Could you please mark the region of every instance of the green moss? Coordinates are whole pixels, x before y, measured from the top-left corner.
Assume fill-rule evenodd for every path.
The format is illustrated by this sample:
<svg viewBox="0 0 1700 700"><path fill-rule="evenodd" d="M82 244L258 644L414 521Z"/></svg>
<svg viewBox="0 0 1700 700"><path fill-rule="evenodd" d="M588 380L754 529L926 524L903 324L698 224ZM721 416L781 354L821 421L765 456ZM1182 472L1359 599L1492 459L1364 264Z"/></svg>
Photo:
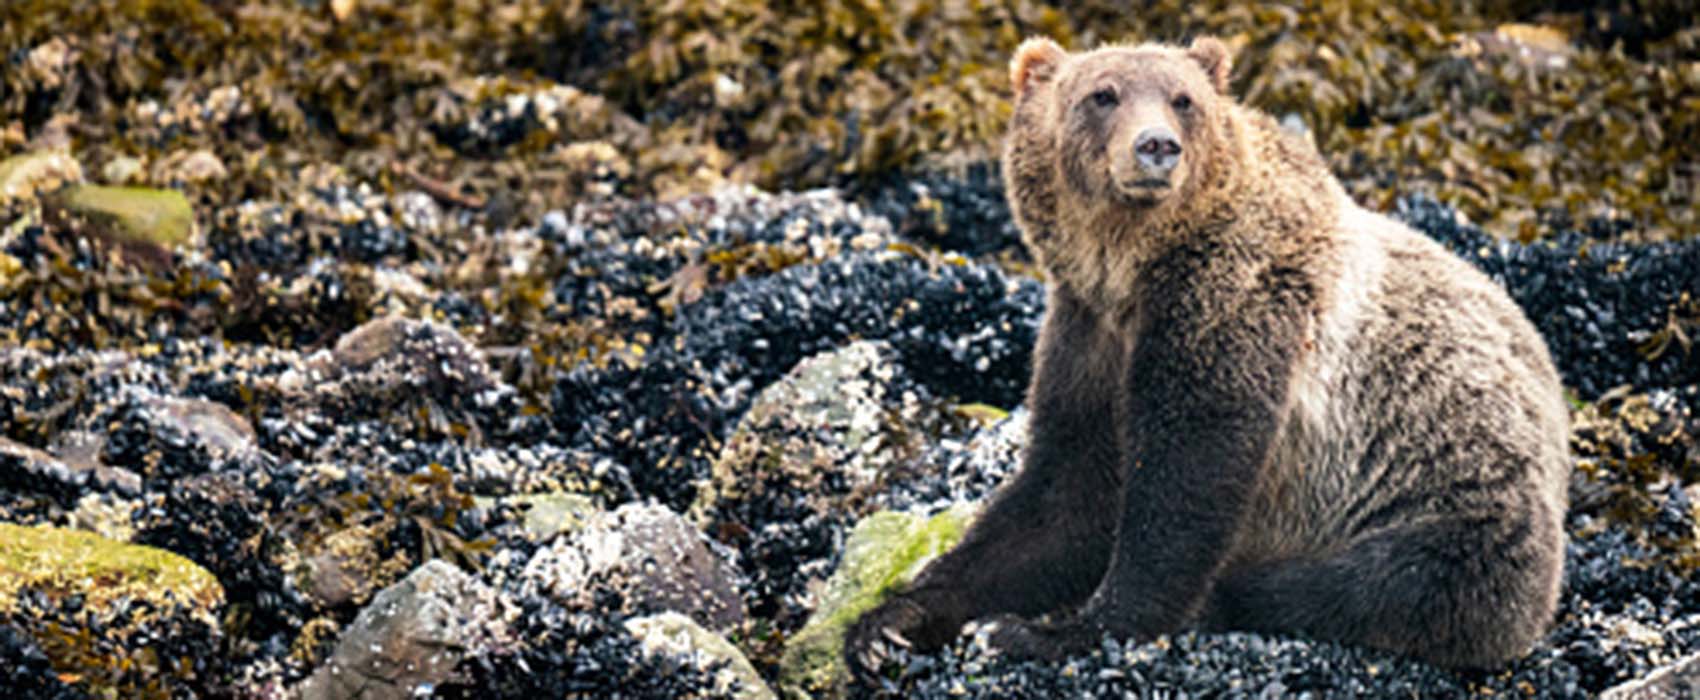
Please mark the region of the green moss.
<svg viewBox="0 0 1700 700"><path fill-rule="evenodd" d="M781 681L787 695L831 693L846 679L842 661L843 636L856 619L914 578L924 566L959 542L974 517L975 508L964 504L926 519L910 513L880 512L866 517L855 526L846 544L842 562L827 583L818 608L803 629L788 641L781 663Z"/></svg>
<svg viewBox="0 0 1700 700"><path fill-rule="evenodd" d="M121 242L148 244L168 249L189 242L195 228L193 212L186 197L179 191L132 187L118 187L94 185L77 185L65 190L60 201L67 211L108 224L107 232Z"/></svg>
<svg viewBox="0 0 1700 700"><path fill-rule="evenodd" d="M113 541L86 532L45 527L27 527L0 522L0 612L12 612L17 604L16 596L22 589L39 590L52 596L83 595L87 605L98 608L118 599L131 599L149 602L161 609L169 609L171 602L194 605L208 615L223 602L223 589L211 573L179 555L156 548Z"/></svg>

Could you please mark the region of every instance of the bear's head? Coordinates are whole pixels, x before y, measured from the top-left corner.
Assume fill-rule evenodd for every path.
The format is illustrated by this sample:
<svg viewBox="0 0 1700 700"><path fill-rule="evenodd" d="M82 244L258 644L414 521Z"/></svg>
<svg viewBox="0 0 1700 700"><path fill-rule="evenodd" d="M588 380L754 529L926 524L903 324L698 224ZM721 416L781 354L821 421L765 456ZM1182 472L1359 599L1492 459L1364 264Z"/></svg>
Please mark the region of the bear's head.
<svg viewBox="0 0 1700 700"><path fill-rule="evenodd" d="M1026 188L1045 201L1017 201L1018 212L1043 216L1034 206L1117 203L1123 209L1152 210L1173 202L1184 202L1224 172L1231 133L1227 115L1234 103L1227 90L1231 59L1228 48L1216 38L1200 38L1184 49L1161 45L1111 46L1072 55L1048 38L1024 41L1011 61L1011 80L1017 101L1006 158L1018 200Z"/></svg>

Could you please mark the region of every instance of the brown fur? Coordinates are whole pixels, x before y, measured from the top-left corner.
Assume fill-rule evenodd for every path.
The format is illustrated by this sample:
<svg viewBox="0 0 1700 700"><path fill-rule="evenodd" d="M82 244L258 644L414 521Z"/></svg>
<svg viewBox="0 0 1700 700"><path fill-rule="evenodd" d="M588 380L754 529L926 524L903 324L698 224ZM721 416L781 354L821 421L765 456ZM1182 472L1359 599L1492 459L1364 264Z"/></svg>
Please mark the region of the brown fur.
<svg viewBox="0 0 1700 700"><path fill-rule="evenodd" d="M1070 54L1046 39L1024 42L1010 65L1017 103L1005 154L1006 187L1016 219L1053 286L1029 399L1032 439L1021 470L999 493L961 545L929 566L907 590L857 621L846 644L852 664L865 670L880 639L905 639L927 649L948 641L966 620L1001 615L1060 615L1048 624L1008 619L997 641L1015 653L1050 656L1087 647L1103 633L1144 637L1192 626L1299 633L1406 653L1448 666L1492 666L1524 652L1548 627L1561 582L1568 421L1557 376L1538 334L1498 286L1415 231L1352 203L1312 146L1226 94L1231 62L1221 42L1204 38L1186 49L1150 44ZM1172 142L1171 162L1140 149Z"/></svg>

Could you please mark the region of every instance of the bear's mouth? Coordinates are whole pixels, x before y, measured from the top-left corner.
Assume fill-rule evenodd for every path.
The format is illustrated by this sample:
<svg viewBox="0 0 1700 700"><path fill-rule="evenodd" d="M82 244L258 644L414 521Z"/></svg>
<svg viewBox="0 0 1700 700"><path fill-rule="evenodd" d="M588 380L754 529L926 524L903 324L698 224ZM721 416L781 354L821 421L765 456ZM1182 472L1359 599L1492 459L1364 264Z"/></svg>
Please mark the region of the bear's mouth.
<svg viewBox="0 0 1700 700"><path fill-rule="evenodd" d="M1163 179L1149 178L1120 182L1118 188L1124 196L1135 204L1147 206L1155 204L1157 200L1171 188L1171 183Z"/></svg>

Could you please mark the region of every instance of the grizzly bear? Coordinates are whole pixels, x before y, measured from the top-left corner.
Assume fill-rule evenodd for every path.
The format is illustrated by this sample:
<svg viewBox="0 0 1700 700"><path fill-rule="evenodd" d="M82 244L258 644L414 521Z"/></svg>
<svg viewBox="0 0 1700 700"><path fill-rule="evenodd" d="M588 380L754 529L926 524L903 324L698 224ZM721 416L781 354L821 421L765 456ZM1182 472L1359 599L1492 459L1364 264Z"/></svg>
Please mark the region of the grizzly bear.
<svg viewBox="0 0 1700 700"><path fill-rule="evenodd" d="M845 653L854 672L870 673L893 644L928 650L949 642L970 619L997 620L991 640L1010 654L1051 658L1088 649L1104 637L1147 639L1188 627L1293 634L1382 649L1449 667L1492 668L1526 652L1550 625L1561 583L1568 476L1568 413L1548 350L1524 314L1493 281L1407 226L1354 204L1307 138L1289 133L1229 94L1230 55L1222 41L1204 37L1184 49L1165 45L1111 46L1073 55L1047 39L1028 39L1011 62L1015 107L1002 164L1008 198L1024 239L1048 278L1049 296L1028 397L1031 440L1018 473L997 492L962 542L850 628Z"/></svg>

